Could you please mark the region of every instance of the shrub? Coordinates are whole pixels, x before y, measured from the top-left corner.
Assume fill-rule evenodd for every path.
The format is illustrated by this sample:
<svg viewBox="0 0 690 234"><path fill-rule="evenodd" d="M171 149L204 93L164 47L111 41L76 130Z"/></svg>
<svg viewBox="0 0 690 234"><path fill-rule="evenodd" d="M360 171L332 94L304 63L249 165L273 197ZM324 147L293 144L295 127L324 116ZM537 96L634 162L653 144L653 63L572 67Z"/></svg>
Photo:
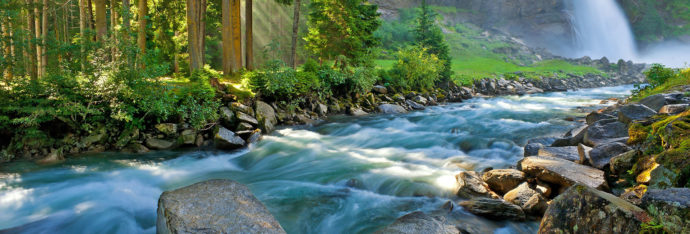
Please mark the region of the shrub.
<svg viewBox="0 0 690 234"><path fill-rule="evenodd" d="M391 71L391 75L394 85L407 90L413 90L422 91L432 89L436 81L440 80L440 73L443 68L443 63L435 55L427 53L427 49L417 46L411 46L399 51L397 55L397 61L394 65Z"/></svg>
<svg viewBox="0 0 690 234"><path fill-rule="evenodd" d="M675 76L676 72L672 69L671 68L667 68L660 64L653 64L651 68L647 71L646 70L645 74L649 83L652 88L663 84L671 78Z"/></svg>

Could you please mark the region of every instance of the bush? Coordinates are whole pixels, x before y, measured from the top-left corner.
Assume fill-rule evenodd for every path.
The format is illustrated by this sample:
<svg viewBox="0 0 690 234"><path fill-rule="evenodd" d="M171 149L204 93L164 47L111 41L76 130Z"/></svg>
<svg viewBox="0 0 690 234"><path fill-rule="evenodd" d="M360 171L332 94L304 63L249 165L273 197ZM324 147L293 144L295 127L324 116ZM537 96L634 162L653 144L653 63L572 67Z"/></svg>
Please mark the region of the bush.
<svg viewBox="0 0 690 234"><path fill-rule="evenodd" d="M422 91L432 89L436 81L440 80L440 74L443 68L443 63L435 55L427 53L427 49L416 46L411 46L399 51L397 55L397 61L394 65L390 73L394 85L407 90L413 90Z"/></svg>
<svg viewBox="0 0 690 234"><path fill-rule="evenodd" d="M646 70L645 74L650 85L653 88L663 84L671 78L675 76L677 72L673 69L664 67L663 65L659 64L653 64L651 68L647 71Z"/></svg>

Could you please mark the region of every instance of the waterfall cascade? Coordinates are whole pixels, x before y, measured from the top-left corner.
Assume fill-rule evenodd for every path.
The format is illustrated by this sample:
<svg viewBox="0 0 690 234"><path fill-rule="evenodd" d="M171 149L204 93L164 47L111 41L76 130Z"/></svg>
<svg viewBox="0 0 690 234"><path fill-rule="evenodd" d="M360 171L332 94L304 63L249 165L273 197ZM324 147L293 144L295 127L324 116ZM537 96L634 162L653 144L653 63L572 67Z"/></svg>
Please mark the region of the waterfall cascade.
<svg viewBox="0 0 690 234"><path fill-rule="evenodd" d="M613 0L570 0L572 11L572 22L576 37L577 57L588 56L595 58L599 58L606 56L609 60L614 61L621 59L629 60L637 58L637 50L633 33L625 15L619 5Z"/></svg>

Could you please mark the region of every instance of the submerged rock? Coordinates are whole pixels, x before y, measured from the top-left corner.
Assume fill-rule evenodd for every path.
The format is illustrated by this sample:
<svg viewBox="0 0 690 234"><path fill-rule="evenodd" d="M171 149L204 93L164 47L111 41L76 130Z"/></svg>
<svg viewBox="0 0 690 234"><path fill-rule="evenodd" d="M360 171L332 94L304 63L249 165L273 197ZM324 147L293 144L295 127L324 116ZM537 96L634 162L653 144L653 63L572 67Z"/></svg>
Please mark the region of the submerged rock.
<svg viewBox="0 0 690 234"><path fill-rule="evenodd" d="M600 170L574 163L574 162L552 157L533 156L525 158L518 163L518 169L519 169L526 173L536 177L543 181L561 185L561 186L568 187L576 183L581 183L599 189L609 189L604 178L604 172Z"/></svg>
<svg viewBox="0 0 690 234"><path fill-rule="evenodd" d="M523 210L518 206L505 201L501 199L481 198L473 198L473 199L462 202L458 204L469 212L473 214L491 219L498 220L515 220L520 221L525 219L525 214Z"/></svg>
<svg viewBox="0 0 690 234"><path fill-rule="evenodd" d="M521 171L513 169L496 169L483 173L482 178L488 185L492 190L500 194L504 194L509 191L516 187L520 184L526 180L526 174Z"/></svg>
<svg viewBox="0 0 690 234"><path fill-rule="evenodd" d="M171 191L167 191L162 194L158 202L157 221L156 226L158 233L286 233L280 225L266 208L251 192L246 186L230 180L209 180Z"/></svg>
<svg viewBox="0 0 690 234"><path fill-rule="evenodd" d="M626 201L611 194L597 190L582 184L576 184L554 199L551 203L543 217L540 227L539 233L638 233L642 223L652 220L645 211L638 207Z"/></svg>

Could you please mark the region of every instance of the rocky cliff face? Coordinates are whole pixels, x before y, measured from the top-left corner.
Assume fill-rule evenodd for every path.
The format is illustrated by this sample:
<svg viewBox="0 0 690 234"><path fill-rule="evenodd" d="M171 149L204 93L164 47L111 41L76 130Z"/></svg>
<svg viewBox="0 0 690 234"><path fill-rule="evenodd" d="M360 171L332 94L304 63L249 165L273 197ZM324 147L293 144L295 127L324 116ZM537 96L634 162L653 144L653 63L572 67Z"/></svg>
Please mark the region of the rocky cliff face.
<svg viewBox="0 0 690 234"><path fill-rule="evenodd" d="M572 29L567 11L566 0L428 0L427 2L432 5L455 7L458 10L454 13L444 14L446 22L457 23L466 22L481 26L488 29L496 29L524 39L531 47L551 49L556 52L565 43L572 43ZM400 1L386 0L372 0L373 4L378 4L384 18L396 17L397 9L419 6L421 0L404 0Z"/></svg>

